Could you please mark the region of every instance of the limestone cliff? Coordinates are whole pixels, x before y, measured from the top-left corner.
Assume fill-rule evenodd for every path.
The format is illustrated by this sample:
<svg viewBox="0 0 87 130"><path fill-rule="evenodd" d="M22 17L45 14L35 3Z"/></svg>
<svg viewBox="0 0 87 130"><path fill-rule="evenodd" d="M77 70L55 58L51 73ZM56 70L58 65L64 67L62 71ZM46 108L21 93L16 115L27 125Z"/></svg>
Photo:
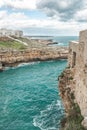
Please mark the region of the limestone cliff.
<svg viewBox="0 0 87 130"><path fill-rule="evenodd" d="M12 38L8 37L1 37L0 40L0 69L1 71L4 65L4 67L7 66L13 66L18 64L22 62L25 62L40 61L52 60L61 59L59 58L64 59L68 57L68 48L66 47L50 46L48 46L48 44L49 40L43 40L43 42L40 40L38 41L34 39L34 40L27 38L23 37L19 38L16 37L16 40L21 41L19 44L19 42L15 42L15 38L11 37ZM25 44L26 42L27 46L23 45L24 42Z"/></svg>
<svg viewBox="0 0 87 130"><path fill-rule="evenodd" d="M87 30L80 32L80 37L79 42L70 42L69 51L68 65L68 69L65 70L59 78L59 82L60 94L62 98L63 102L65 108L66 116L70 116L70 111L74 110L75 111L76 109L77 108L73 109L73 103L74 105L77 104L80 108L80 110L78 114L81 114L83 116L83 122L82 119L78 121L80 122L78 123L80 124L76 123L73 124L77 126L76 127L77 128L71 127L77 130L80 130L87 129ZM82 126L83 125L84 127L83 129ZM82 124L82 125L81 124L81 121L82 121ZM78 119L82 117L77 118ZM81 110L81 113L80 112Z"/></svg>
<svg viewBox="0 0 87 130"><path fill-rule="evenodd" d="M53 48L55 49L47 48L37 49L31 48L33 49L20 50L22 51L16 50L1 50L0 53L0 64L1 62L3 66L11 66L23 62L39 61L43 61L50 60L60 59L60 58L62 59L67 58L68 52L68 51L61 48L62 49L57 49Z"/></svg>

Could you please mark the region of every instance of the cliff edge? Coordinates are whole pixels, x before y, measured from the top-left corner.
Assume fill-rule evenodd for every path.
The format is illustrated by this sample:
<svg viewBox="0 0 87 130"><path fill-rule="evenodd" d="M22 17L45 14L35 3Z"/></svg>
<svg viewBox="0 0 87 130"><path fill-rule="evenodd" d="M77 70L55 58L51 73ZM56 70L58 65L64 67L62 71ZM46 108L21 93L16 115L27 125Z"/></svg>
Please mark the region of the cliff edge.
<svg viewBox="0 0 87 130"><path fill-rule="evenodd" d="M66 118L65 123L63 119L63 122L62 122L64 126L64 130L73 130L71 129L78 130L87 130L87 30L85 30L80 32L79 40L78 42L74 41L70 42L69 48L68 65L68 66L60 76L59 79L59 83L60 95L63 101L64 106L65 108Z"/></svg>
<svg viewBox="0 0 87 130"><path fill-rule="evenodd" d="M44 40L44 42L39 41L25 38L24 37L18 38L16 36L16 41L14 40L15 38L5 37L1 37L0 40L0 70L3 70L3 67L14 66L20 63L24 62L41 61L52 60L63 59L67 59L68 55L68 48L66 47L53 46L49 46L47 45L48 41ZM28 44L27 45L26 47L24 43ZM19 42L20 41L22 42Z"/></svg>

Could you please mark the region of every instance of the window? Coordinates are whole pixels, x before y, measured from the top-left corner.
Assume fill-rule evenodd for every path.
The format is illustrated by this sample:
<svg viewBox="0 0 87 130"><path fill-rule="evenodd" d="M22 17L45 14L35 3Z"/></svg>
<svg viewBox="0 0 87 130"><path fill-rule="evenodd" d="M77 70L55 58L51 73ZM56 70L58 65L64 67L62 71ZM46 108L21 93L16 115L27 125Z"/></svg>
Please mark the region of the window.
<svg viewBox="0 0 87 130"><path fill-rule="evenodd" d="M73 52L73 57L72 66L73 68L76 64L76 52Z"/></svg>

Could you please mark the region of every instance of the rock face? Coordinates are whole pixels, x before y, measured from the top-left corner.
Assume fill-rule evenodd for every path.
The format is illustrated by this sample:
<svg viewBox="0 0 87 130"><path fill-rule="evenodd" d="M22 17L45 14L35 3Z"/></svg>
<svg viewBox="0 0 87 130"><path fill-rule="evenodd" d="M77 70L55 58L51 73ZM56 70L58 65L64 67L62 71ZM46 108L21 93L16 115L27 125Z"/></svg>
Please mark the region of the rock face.
<svg viewBox="0 0 87 130"><path fill-rule="evenodd" d="M13 66L18 64L22 62L26 62L39 61L54 60L59 59L64 59L68 58L68 48L66 47L54 47L56 46L50 47L46 44L50 41L53 42L50 40L42 40L38 41L34 39L33 40L25 37L15 37L17 41L21 41L22 42L20 43L15 43L14 45L14 37L1 37L0 40L1 44L0 45L4 45L3 44L6 46L0 46L0 62L2 65L3 66ZM25 46L20 46L21 44L22 43L24 43L28 46L25 47ZM16 49L13 47L16 46ZM19 46L22 47L20 49ZM9 44L9 48L8 46ZM14 46L11 46L12 45Z"/></svg>
<svg viewBox="0 0 87 130"><path fill-rule="evenodd" d="M62 59L66 59L68 56L68 51L67 49L59 48L41 48L43 49L39 48L41 49L37 48L39 49L33 48L25 50L22 51L12 50L5 50L7 49L3 50L0 50L0 62L1 62L3 66L11 66L15 64L16 63L26 62L37 61L44 61L49 60Z"/></svg>
<svg viewBox="0 0 87 130"><path fill-rule="evenodd" d="M73 92L74 85L73 76L73 75L70 70L70 68L69 70L68 68L64 70L64 73L63 71L59 77L59 83L60 95L63 101L64 106L65 110L66 113L65 113L67 117L69 115L69 111L72 106L72 104L70 94L74 93Z"/></svg>
<svg viewBox="0 0 87 130"><path fill-rule="evenodd" d="M70 42L69 51L68 64L69 70L66 72L70 71L70 72L72 76L71 77L72 81L69 80L70 77L65 80L64 81L63 85L61 83L61 78L59 81L59 85L61 93L61 97L62 97L66 112L67 114L68 112L71 108L70 109L71 105L69 101L70 99L69 97L68 99L69 91L67 94L67 90L63 95L62 92L66 89L70 89L70 92L74 92L73 93L75 97L75 102L79 105L81 112L81 113L84 118L83 122L82 120L82 124L87 130L87 30L83 31L80 32L80 37L79 42ZM65 74L64 76L65 78L67 74ZM63 90L62 87L62 85L63 86Z"/></svg>
<svg viewBox="0 0 87 130"><path fill-rule="evenodd" d="M1 62L0 65L0 72L3 71L3 67Z"/></svg>

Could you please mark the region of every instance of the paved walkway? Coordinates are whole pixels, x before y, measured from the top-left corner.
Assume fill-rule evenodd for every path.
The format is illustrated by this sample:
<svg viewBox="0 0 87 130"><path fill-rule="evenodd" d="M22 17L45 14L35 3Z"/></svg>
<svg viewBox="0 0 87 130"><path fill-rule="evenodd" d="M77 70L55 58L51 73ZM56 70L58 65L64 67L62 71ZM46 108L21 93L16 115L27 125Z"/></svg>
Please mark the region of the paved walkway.
<svg viewBox="0 0 87 130"><path fill-rule="evenodd" d="M21 40L14 38L10 36L7 37L9 38L16 41L21 43L27 46L29 45L25 42L22 42Z"/></svg>

